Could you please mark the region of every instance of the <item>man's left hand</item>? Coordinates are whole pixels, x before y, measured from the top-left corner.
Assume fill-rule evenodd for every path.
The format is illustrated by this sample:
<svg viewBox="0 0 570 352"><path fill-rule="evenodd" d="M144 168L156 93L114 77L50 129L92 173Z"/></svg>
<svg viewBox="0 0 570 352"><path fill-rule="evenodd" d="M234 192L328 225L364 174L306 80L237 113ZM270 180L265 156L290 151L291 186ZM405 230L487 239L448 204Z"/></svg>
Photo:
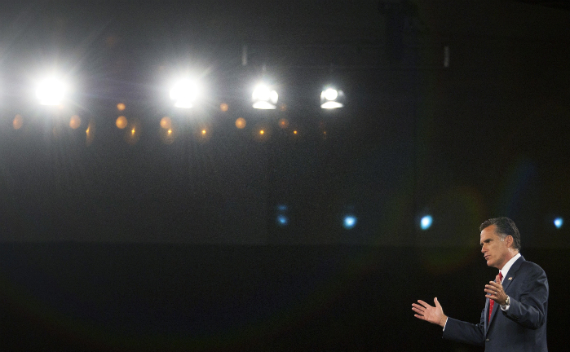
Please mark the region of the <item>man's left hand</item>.
<svg viewBox="0 0 570 352"><path fill-rule="evenodd" d="M486 297L493 300L501 305L506 305L507 296L504 290L500 279L498 274L495 281L490 281L485 287Z"/></svg>

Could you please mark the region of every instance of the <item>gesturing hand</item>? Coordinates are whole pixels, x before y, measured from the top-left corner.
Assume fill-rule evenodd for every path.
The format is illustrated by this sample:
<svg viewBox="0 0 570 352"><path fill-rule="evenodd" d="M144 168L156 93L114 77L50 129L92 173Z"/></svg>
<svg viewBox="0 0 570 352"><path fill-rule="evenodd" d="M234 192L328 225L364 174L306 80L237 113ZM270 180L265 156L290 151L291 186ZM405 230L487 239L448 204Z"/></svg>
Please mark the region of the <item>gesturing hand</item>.
<svg viewBox="0 0 570 352"><path fill-rule="evenodd" d="M432 306L422 300L418 300L419 304L413 303L412 306L412 310L416 313L414 316L419 319L427 321L431 323L440 325L440 326L444 327L447 320L447 316L443 312L443 310L436 297L434 301L435 306Z"/></svg>
<svg viewBox="0 0 570 352"><path fill-rule="evenodd" d="M485 297L493 300L501 305L505 305L507 297L506 293L504 291L499 275L496 276L496 282L490 280L489 284L485 285L485 292L487 293Z"/></svg>

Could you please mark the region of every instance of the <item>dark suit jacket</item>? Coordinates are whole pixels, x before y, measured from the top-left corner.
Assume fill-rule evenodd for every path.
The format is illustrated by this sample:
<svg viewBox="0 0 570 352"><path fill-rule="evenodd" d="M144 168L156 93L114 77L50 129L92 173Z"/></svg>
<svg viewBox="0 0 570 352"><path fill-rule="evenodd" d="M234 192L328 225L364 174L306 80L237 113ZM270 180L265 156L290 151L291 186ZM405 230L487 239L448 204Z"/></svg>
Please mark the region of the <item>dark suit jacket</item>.
<svg viewBox="0 0 570 352"><path fill-rule="evenodd" d="M487 321L489 306L489 298L486 302L479 324L473 324L449 318L444 330L443 338L466 343L478 345L484 347L486 352L500 351L504 352L508 351L519 352L524 351L543 352L547 351L547 341L546 334L549 287L546 275L543 269L535 263L527 261L521 256L512 266L503 281L503 287L506 293L510 298L510 308L506 312L502 311L499 304L495 304L493 310L490 322Z"/></svg>

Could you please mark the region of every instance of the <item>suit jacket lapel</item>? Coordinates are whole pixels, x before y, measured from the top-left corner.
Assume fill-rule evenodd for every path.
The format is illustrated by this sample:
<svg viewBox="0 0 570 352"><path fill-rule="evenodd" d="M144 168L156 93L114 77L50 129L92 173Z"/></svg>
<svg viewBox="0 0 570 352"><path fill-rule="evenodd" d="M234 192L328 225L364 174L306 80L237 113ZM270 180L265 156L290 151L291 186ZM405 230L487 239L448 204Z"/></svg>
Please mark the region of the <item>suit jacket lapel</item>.
<svg viewBox="0 0 570 352"><path fill-rule="evenodd" d="M523 261L525 261L524 257L521 254L521 257L515 261L509 270L506 277L504 277L503 282L503 288L506 294L508 288L513 280L516 278L516 275ZM493 312L491 313L491 317L488 322L486 320L486 326L485 324L486 330L485 329L486 336L489 331L489 328L492 322L498 311L501 309L499 304L495 303L493 308ZM486 300L485 313L487 317L488 315L490 305L489 299Z"/></svg>

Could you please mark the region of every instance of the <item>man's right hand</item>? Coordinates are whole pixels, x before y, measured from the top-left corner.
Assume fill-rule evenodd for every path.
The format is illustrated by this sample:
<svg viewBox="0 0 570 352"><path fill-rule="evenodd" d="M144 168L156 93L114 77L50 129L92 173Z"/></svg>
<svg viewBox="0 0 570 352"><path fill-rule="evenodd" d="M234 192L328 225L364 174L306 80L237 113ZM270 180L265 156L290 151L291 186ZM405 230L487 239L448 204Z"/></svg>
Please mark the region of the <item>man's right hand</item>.
<svg viewBox="0 0 570 352"><path fill-rule="evenodd" d="M427 321L431 323L439 325L443 328L447 320L447 316L445 315L441 306L436 298L434 298L434 302L435 306L432 306L424 301L418 300L419 304L413 303L412 306L412 310L416 313L414 316L419 319Z"/></svg>

